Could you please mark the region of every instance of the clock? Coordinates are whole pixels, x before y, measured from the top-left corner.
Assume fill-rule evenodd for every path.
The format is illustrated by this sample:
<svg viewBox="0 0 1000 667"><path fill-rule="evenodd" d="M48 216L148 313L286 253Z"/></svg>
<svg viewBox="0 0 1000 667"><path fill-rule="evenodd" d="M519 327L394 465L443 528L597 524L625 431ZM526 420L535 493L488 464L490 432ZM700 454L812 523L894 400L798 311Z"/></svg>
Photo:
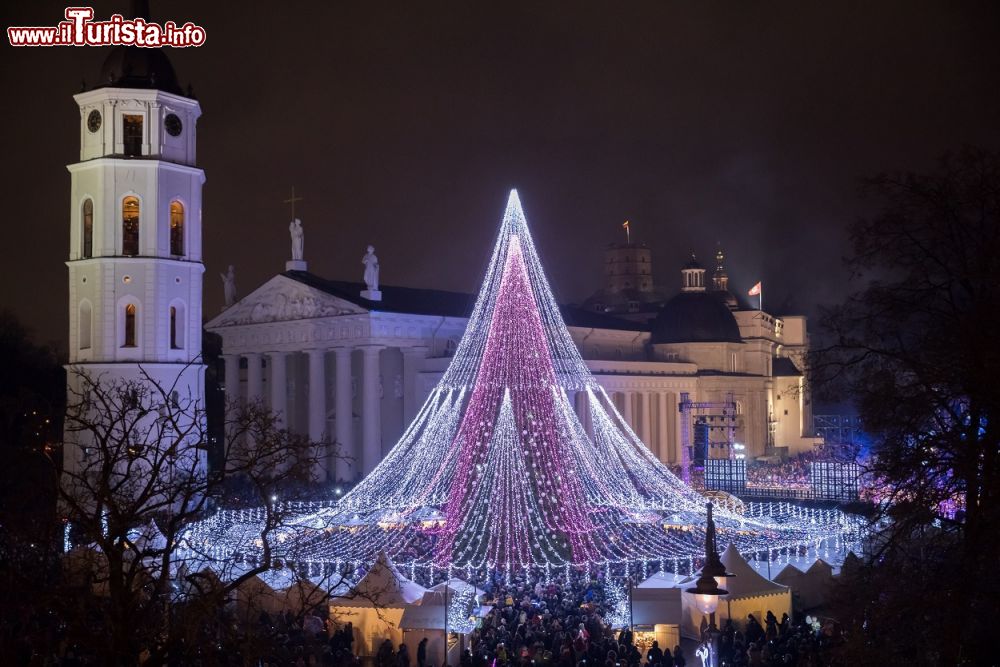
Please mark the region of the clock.
<svg viewBox="0 0 1000 667"><path fill-rule="evenodd" d="M180 135L182 130L182 123L180 118L176 114L170 113L164 118L164 125L167 132L170 136L176 137Z"/></svg>
<svg viewBox="0 0 1000 667"><path fill-rule="evenodd" d="M89 114L87 120L87 128L91 133L95 133L101 128L102 118L100 111L94 109Z"/></svg>

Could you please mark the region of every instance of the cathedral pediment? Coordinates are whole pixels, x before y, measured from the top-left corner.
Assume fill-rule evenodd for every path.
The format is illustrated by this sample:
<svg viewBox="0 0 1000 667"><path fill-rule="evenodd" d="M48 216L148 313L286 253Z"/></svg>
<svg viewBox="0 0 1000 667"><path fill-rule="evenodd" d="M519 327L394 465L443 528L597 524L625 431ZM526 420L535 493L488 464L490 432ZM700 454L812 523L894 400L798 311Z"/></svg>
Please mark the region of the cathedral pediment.
<svg viewBox="0 0 1000 667"><path fill-rule="evenodd" d="M355 314L361 314L369 312L358 305L280 275L273 278L210 321L205 328L212 329L233 326L312 319Z"/></svg>

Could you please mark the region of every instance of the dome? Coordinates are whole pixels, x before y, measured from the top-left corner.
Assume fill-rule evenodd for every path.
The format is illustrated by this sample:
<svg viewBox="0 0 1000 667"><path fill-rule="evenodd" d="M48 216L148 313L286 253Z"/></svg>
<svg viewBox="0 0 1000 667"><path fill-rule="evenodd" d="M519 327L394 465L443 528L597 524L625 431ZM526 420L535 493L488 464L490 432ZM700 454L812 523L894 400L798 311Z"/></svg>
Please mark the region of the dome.
<svg viewBox="0 0 1000 667"><path fill-rule="evenodd" d="M667 302L652 322L651 344L700 342L741 342L739 327L731 311L717 292L696 291L679 293Z"/></svg>
<svg viewBox="0 0 1000 667"><path fill-rule="evenodd" d="M697 260L694 254L692 254L691 258L682 268L682 270L704 270L704 268Z"/></svg>
<svg viewBox="0 0 1000 667"><path fill-rule="evenodd" d="M183 95L172 65L162 49L125 46L120 45L113 48L103 63L98 80L94 88L112 87L129 88L154 89L179 95Z"/></svg>

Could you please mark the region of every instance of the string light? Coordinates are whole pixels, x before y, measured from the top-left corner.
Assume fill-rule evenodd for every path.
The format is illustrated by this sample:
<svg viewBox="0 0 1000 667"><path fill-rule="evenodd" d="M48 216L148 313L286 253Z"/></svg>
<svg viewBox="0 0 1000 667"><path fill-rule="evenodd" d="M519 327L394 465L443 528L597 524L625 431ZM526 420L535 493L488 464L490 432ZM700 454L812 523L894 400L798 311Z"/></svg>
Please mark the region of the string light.
<svg viewBox="0 0 1000 667"><path fill-rule="evenodd" d="M460 633L467 634L476 628L477 620L473 612L475 604L475 589L470 586L465 586L450 590L451 593L446 613L449 633ZM451 581L446 579L446 585L450 587Z"/></svg>
<svg viewBox="0 0 1000 667"><path fill-rule="evenodd" d="M630 627L629 596L623 581L606 577L603 586L606 610L604 617L605 624L612 629Z"/></svg>
<svg viewBox="0 0 1000 667"><path fill-rule="evenodd" d="M304 563L330 563L344 559L370 564L383 551L412 574L434 580L441 568L464 567L469 575L501 570L508 578L518 570L570 566L641 564L642 572L663 568L665 561L693 572L694 558L703 551L704 498L671 473L636 436L588 369L566 327L541 266L516 193L512 192L469 324L448 368L395 447L362 482L333 502L300 503L291 524L277 531L277 553ZM789 504L747 503L743 510L720 508L716 513L719 543L733 542L741 552L784 551L841 534L851 523L840 511L804 512ZM222 557L256 558L261 548L254 542L264 517L259 511L221 511L194 528L190 545ZM581 400L590 419L585 427L573 406Z"/></svg>

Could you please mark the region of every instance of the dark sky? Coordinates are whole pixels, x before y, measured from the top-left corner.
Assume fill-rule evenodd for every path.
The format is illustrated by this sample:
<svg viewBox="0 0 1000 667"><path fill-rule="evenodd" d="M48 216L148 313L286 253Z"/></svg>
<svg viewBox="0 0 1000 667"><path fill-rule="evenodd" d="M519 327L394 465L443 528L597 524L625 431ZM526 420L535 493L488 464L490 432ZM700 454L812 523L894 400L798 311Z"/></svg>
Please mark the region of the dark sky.
<svg viewBox="0 0 1000 667"><path fill-rule="evenodd" d="M732 281L741 291L763 278L766 305L791 300L806 312L845 295L845 226L868 206L858 198L858 178L887 169L923 169L945 150L967 143L1000 148L1000 3L982 2L502 2L307 2L227 3L181 0L151 3L155 20L194 21L208 30L205 47L169 52L182 84L192 83L204 111L198 126L199 160L207 175L204 195L205 313L217 312L223 294L218 272L235 263L241 295L282 269L289 254L287 194L292 185L307 198L301 207L310 269L324 277L360 280L364 245L376 245L384 283L464 290L476 289L509 187L518 188L556 295L562 301L580 301L601 284L602 247L620 238L622 220L631 219L635 239L653 246L657 281L674 289L678 268L692 249L707 259L719 240L728 252ZM4 41L0 56L5 261L0 266L0 306L10 307L44 340L65 341L70 177L64 166L78 159L78 111L72 98L84 78L93 84L106 48L13 49ZM55 25L65 4L37 0L0 9L3 25ZM126 2L96 2L97 17L128 9Z"/></svg>

